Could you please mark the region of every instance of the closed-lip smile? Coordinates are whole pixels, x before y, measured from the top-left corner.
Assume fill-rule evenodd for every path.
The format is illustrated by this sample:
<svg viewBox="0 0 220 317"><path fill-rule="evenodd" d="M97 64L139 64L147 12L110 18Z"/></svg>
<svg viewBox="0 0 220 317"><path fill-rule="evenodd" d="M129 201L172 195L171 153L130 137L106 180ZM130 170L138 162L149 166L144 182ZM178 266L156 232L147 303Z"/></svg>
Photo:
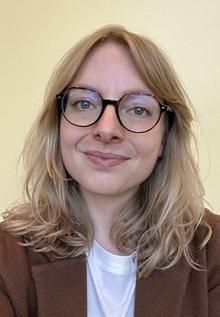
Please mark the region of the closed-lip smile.
<svg viewBox="0 0 220 317"><path fill-rule="evenodd" d="M91 162L96 166L102 168L107 168L115 166L123 163L129 159L128 157L122 155L111 153L106 153L98 151L86 151L84 153Z"/></svg>

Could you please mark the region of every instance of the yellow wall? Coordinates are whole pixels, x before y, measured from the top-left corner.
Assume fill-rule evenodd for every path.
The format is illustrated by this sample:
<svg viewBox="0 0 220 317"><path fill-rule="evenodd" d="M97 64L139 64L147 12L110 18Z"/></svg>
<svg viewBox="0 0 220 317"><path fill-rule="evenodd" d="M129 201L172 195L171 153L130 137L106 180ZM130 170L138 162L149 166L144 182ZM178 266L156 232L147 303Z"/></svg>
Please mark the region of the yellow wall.
<svg viewBox="0 0 220 317"><path fill-rule="evenodd" d="M49 77L56 63L67 49L84 35L102 25L110 23L117 23L125 25L131 30L149 35L163 46L171 58L198 112L201 128L198 132L199 140L201 174L206 190L206 197L215 211L220 212L220 196L218 186L220 178L219 164L220 160L220 8L220 0L135 0L89 0L85 1L73 0L10 0L6 1L0 0L0 31L1 41L0 58L1 62L0 71L1 93L0 110L0 142L1 146L0 185L0 211L4 210L8 204L18 197L21 186L21 172L16 173L16 163L22 148L25 136L42 103L45 88Z"/></svg>

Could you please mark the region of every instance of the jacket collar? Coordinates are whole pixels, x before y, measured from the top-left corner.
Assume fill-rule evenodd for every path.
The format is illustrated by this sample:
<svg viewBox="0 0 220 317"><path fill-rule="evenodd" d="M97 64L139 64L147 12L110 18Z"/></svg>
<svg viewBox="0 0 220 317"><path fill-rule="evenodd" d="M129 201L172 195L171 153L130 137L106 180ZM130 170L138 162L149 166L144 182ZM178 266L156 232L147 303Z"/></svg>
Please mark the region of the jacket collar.
<svg viewBox="0 0 220 317"><path fill-rule="evenodd" d="M87 296L86 273L86 265L84 257L78 257L76 258L70 258L33 266L31 270L36 290L37 302L37 316L40 317L51 316L55 317L61 316L70 317L87 317Z"/></svg>
<svg viewBox="0 0 220 317"><path fill-rule="evenodd" d="M83 255L79 257L53 261L52 257L49 263L34 265L31 270L36 289L38 313L38 317L48 316L83 317L87 317L87 294L86 271L86 259ZM179 316L178 307L177 302L184 291L185 283L187 283L187 278L184 284L179 283L183 274L187 277L190 273L189 267L180 261L176 266L166 271L156 270L150 274L148 278L137 279L136 287L135 306L135 317L143 317L149 314L152 317L164 317L164 311L171 310L172 312L171 316Z"/></svg>

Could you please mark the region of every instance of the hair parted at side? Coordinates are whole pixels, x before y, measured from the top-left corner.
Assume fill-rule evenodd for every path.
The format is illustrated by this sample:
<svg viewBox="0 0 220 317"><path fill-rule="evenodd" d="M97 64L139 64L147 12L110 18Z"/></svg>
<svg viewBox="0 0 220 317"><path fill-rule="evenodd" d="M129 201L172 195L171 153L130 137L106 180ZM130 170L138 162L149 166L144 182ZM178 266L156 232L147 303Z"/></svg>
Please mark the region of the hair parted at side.
<svg viewBox="0 0 220 317"><path fill-rule="evenodd" d="M142 78L155 96L170 106L173 111L167 132L165 148L162 157L158 159L153 171L147 180L141 185L137 194L121 211L111 231L111 235L115 239L117 247L123 252L137 251L137 255L139 276L147 276L155 269L167 269L175 264L183 256L191 266L197 269L197 264L191 253L190 245L196 229L200 224L207 228L201 247L207 243L211 235L211 229L205 221L204 212L204 190L199 178L197 165L193 157L190 141L194 140L192 130L193 115L189 100L171 65L162 50L149 38L130 32L118 25L110 25L99 29L76 44L65 56L60 62L49 83L43 108L28 134L23 152L24 163L26 174L24 185L24 197L22 202L4 213L4 219L2 226L13 235L24 237L24 245L32 247L36 252L46 252L53 251L57 257L73 257L86 253L91 246L94 236L94 229L85 204L78 190L77 183L68 176L62 161L59 142L59 128L60 114L57 108L56 95L70 85L83 62L93 48L109 40L119 42L126 46L130 52Z"/></svg>

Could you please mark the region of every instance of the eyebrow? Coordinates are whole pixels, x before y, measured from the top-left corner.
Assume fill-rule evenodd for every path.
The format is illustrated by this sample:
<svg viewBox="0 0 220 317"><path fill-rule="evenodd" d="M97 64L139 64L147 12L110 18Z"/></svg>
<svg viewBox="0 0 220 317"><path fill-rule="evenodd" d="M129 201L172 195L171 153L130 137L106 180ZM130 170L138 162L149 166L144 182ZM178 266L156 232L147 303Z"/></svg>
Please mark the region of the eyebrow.
<svg viewBox="0 0 220 317"><path fill-rule="evenodd" d="M73 87L78 88L82 88L90 90L95 91L104 99L112 99L112 97L110 98L109 96L108 98L103 96L103 95L100 91L100 90L93 86L82 84L77 84L77 83L73 85L68 86L70 87L68 88ZM147 89L129 89L124 91L120 94L120 95L119 99L123 96L127 94L140 93L147 93L153 96L155 95Z"/></svg>

